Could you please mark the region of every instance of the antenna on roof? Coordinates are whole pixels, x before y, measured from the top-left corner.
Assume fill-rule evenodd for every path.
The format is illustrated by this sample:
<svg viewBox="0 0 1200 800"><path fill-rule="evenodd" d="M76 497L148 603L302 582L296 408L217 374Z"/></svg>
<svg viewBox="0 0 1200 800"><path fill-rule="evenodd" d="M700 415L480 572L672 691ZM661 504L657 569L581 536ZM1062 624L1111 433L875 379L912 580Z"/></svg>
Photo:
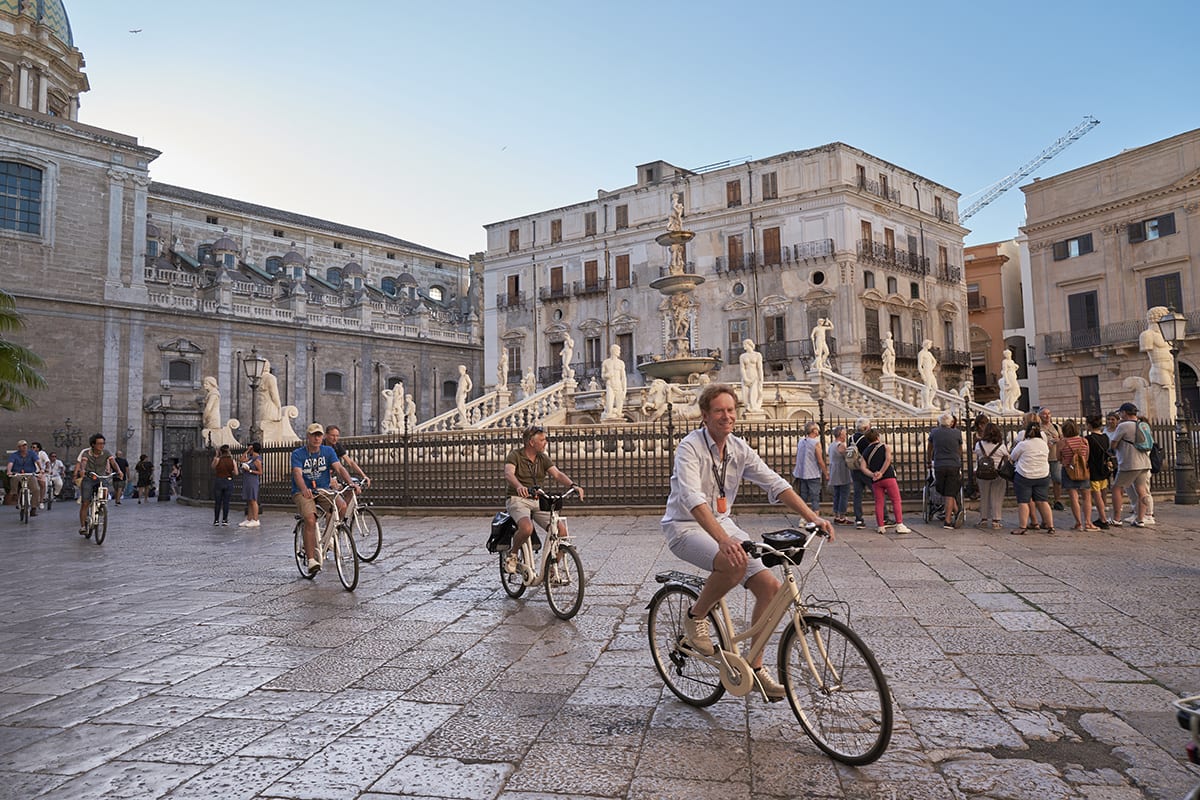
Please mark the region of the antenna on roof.
<svg viewBox="0 0 1200 800"><path fill-rule="evenodd" d="M747 156L721 161L691 169L693 173L700 174L721 169L739 163L745 163L752 160L752 156Z"/></svg>

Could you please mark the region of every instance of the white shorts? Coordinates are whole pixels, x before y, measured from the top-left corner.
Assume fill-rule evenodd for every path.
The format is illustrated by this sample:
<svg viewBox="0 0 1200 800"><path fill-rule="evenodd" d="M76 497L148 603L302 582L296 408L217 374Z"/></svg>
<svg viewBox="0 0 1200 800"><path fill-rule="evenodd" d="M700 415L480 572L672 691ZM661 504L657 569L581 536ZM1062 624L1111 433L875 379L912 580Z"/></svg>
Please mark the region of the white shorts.
<svg viewBox="0 0 1200 800"><path fill-rule="evenodd" d="M669 550L677 557L707 572L712 572L715 559L720 549L716 540L697 523L669 522L663 526ZM718 518L718 522L727 534L741 541L752 541L751 536L736 525L731 517ZM755 575L768 568L758 558L749 558L747 564L742 583L743 587Z"/></svg>

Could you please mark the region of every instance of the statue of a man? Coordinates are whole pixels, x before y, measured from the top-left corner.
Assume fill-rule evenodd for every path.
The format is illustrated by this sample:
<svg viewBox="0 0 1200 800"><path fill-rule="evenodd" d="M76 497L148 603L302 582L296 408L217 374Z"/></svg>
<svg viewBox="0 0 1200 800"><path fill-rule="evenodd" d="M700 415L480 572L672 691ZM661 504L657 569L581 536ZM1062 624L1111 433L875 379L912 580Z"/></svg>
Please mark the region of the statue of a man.
<svg viewBox="0 0 1200 800"><path fill-rule="evenodd" d="M507 387L507 383L509 363L508 349L502 345L500 348L499 358L497 368L497 389L503 389Z"/></svg>
<svg viewBox="0 0 1200 800"><path fill-rule="evenodd" d="M408 432L414 431L417 425L417 409L415 401L411 394L405 396L405 422Z"/></svg>
<svg viewBox="0 0 1200 800"><path fill-rule="evenodd" d="M460 420L460 426L466 427L469 421L467 411L467 401L473 386L472 380L468 373L466 365L459 365L458 369L459 373L455 399L456 405Z"/></svg>
<svg viewBox="0 0 1200 800"><path fill-rule="evenodd" d="M521 381L521 387L523 394L526 399L534 395L537 390L536 381L536 377L532 366L529 366Z"/></svg>
<svg viewBox="0 0 1200 800"><path fill-rule="evenodd" d="M380 433L387 435L399 433L394 424L394 418L397 402L393 388L386 388L381 390L381 395L383 399L384 408L380 425Z"/></svg>
<svg viewBox="0 0 1200 800"><path fill-rule="evenodd" d="M262 374L255 399L258 404L257 418L261 422L268 422L279 421L283 419L282 409L277 380L271 370L270 361L264 361Z"/></svg>
<svg viewBox="0 0 1200 800"><path fill-rule="evenodd" d="M564 379L573 379L575 374L574 369L570 366L572 361L575 347L575 342L571 336L567 334L564 339L561 354L562 375Z"/></svg>
<svg viewBox="0 0 1200 800"><path fill-rule="evenodd" d="M677 192L671 195L672 209L668 219L667 227L668 231L679 231L683 229L683 223L684 207L682 201L682 194Z"/></svg>
<svg viewBox="0 0 1200 800"><path fill-rule="evenodd" d="M1019 368L1010 349L1003 350L1000 374L998 380L1000 409L1002 413L1014 413L1017 409L1017 404L1020 398L1020 388L1018 378L1018 372Z"/></svg>
<svg viewBox="0 0 1200 800"><path fill-rule="evenodd" d="M828 345L827 334L833 327L831 321L826 318L820 318L811 332L811 338L814 356L811 368L816 371L829 369L829 360L830 350Z"/></svg>
<svg viewBox="0 0 1200 800"><path fill-rule="evenodd" d="M748 338L743 341L743 352L739 359L744 392L744 398L747 412L762 412L764 374L762 354L756 351L754 342Z"/></svg>
<svg viewBox="0 0 1200 800"><path fill-rule="evenodd" d="M683 293L678 293L671 296L670 304L673 338L677 340L688 338L690 327L690 304Z"/></svg>
<svg viewBox="0 0 1200 800"><path fill-rule="evenodd" d="M670 399L669 385L663 379L655 378L646 391L641 409L646 421L655 421L665 413Z"/></svg>
<svg viewBox="0 0 1200 800"><path fill-rule="evenodd" d="M882 374L885 376L896 376L895 367L896 353L892 334L889 330L882 339L882 350L881 354L882 368Z"/></svg>
<svg viewBox="0 0 1200 800"><path fill-rule="evenodd" d="M922 342L922 346L917 358L917 368L924 387L923 402L925 409L934 407L933 399L939 388L936 372L937 361L931 350L933 344L932 340L927 339Z"/></svg>
<svg viewBox="0 0 1200 800"><path fill-rule="evenodd" d="M626 365L620 356L620 346L613 344L610 349L610 357L603 361L601 367L601 374L605 384L605 401L603 419L623 419L624 409L627 390Z"/></svg>
<svg viewBox="0 0 1200 800"><path fill-rule="evenodd" d="M1164 340L1157 322L1171 312L1166 307L1157 306L1147 310L1147 328L1139 335L1139 350L1147 353L1150 363L1148 378L1147 405L1139 405L1151 419L1173 420L1175 416L1176 390L1173 359L1170 344Z"/></svg>

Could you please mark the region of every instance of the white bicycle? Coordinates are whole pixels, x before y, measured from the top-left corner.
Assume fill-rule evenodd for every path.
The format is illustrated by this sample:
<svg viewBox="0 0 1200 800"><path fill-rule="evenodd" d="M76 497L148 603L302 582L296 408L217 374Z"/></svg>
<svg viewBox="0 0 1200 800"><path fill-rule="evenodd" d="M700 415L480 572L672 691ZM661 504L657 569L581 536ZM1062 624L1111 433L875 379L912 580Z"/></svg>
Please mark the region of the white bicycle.
<svg viewBox="0 0 1200 800"><path fill-rule="evenodd" d="M327 555L332 555L339 578L346 590L353 591L356 587L359 575L359 556L355 547L351 524L340 515L336 500L339 495L354 492L354 485L349 485L338 491L326 489L314 489L318 534L317 561L323 563ZM294 554L297 567L302 577L312 580L320 569L309 571L307 564L308 556L304 546L304 519L297 513L297 521L294 531ZM322 531L322 519L326 520Z"/></svg>
<svg viewBox="0 0 1200 800"><path fill-rule="evenodd" d="M579 490L572 488L561 494L550 494L539 488L535 490L541 510L550 512L551 516L547 529L547 541L541 548L540 562L535 556L535 548L541 544L536 529L516 553L516 569L510 573L506 567L506 558L509 554L509 546L499 548L499 566L501 582L505 592L514 599L518 598L530 587L544 586L548 602L553 613L561 619L569 619L576 615L582 606L585 588L585 581L581 559L575 546L566 538L558 534L563 502Z"/></svg>

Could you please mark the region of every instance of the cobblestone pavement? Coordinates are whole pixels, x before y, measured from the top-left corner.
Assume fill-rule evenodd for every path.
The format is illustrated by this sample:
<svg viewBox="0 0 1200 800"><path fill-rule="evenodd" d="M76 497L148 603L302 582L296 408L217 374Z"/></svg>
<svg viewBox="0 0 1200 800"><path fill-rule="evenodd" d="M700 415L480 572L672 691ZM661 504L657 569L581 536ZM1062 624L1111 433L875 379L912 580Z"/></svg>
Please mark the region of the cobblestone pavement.
<svg viewBox="0 0 1200 800"><path fill-rule="evenodd" d="M490 514L385 518L385 549L377 564L365 565L357 592L344 592L331 568L311 582L298 577L290 552L292 517L270 510L262 529L213 528L210 509L128 501L113 511L108 539L101 548L75 534L75 505L64 502L22 527L9 507L0 516L7 572L0 593L0 797L13 798L566 798L1028 798L1040 800L1127 800L1181 797L1200 777L1182 763L1185 738L1167 708L1176 693L1199 692L1200 539L1195 512L1159 502L1157 527L1096 533L1026 534L918 526L901 538L847 529L824 552L812 585L851 602L853 624L878 656L891 682L898 714L892 746L879 762L863 768L842 767L821 754L801 732L785 705L727 697L708 709L686 707L665 690L648 657L644 617L657 570L682 568L664 547L655 516L610 515L576 505L568 510L590 581L582 613L568 623L553 618L541 591L513 601L500 590L496 557L483 550ZM744 526L762 531L787 524L780 515L742 516ZM738 589L734 613L747 613Z"/></svg>

